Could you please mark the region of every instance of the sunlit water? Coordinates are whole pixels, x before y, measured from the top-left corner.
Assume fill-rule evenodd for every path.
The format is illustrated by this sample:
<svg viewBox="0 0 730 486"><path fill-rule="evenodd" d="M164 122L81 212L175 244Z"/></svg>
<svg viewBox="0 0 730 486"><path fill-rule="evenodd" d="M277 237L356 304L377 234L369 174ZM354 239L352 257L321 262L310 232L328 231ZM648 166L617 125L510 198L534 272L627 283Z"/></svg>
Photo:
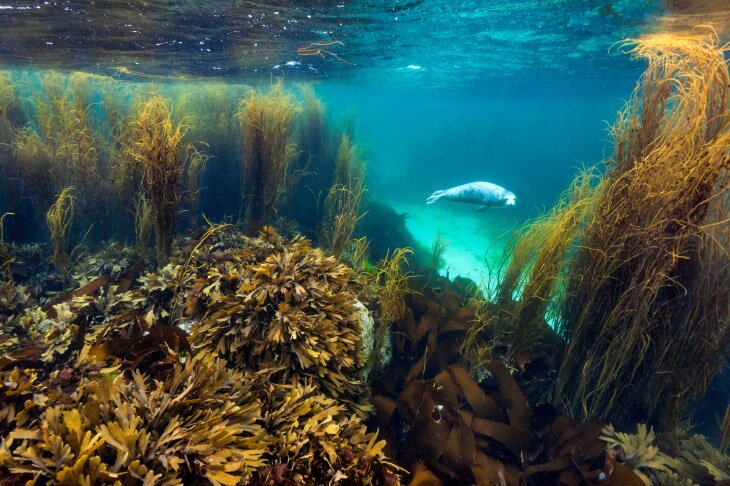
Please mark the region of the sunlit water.
<svg viewBox="0 0 730 486"><path fill-rule="evenodd" d="M220 77L232 82L266 83L275 77L290 81L312 80L334 117L354 113L357 143L366 148L369 196L386 202L407 215L407 227L426 248L437 233L450 244L442 274L467 276L481 283L501 254L502 236L551 205L581 166L598 164L606 155L607 126L631 90L643 67L621 53L616 43L651 28L665 12L658 0L578 2L535 0L504 2L416 0L412 1L270 2L6 2L0 6L0 61L7 67L22 69L30 66L61 69L79 69L124 79L162 83L177 81L197 83ZM423 201L432 191L480 179L499 184L518 194L517 207L474 213L474 207L445 202L426 207Z"/></svg>
<svg viewBox="0 0 730 486"><path fill-rule="evenodd" d="M249 1L32 1L0 0L0 68L18 71L28 69L81 70L125 80L163 84L220 81L258 85L280 77L287 83L312 81L334 120L354 116L356 141L366 155L368 197L387 203L406 216L406 227L426 249L438 235L448 243L442 275L465 276L485 287L503 256L502 249L511 232L552 205L581 167L597 165L611 154L609 127L645 67L622 52L620 41L676 23L659 0L542 0L498 1L473 0ZM517 206L476 212L474 206L444 202L428 207L424 201L433 191L481 179L501 185L517 194ZM688 25L694 25L694 11L689 11ZM721 40L727 40L727 31L719 33Z"/></svg>

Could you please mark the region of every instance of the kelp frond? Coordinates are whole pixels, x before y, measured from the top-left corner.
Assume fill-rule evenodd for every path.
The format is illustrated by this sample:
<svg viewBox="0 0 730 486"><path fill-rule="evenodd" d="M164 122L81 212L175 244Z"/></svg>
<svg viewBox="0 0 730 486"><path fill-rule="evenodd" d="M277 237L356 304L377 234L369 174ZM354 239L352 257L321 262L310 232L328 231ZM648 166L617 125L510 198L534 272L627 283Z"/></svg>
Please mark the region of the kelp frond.
<svg viewBox="0 0 730 486"><path fill-rule="evenodd" d="M606 417L623 424L632 420L627 413L641 406L640 415L667 427L675 427L684 412L724 364L730 342L730 319L727 303L730 298L730 266L727 259L728 235L727 207L730 184L727 147L730 143L730 78L722 50L710 37L657 34L630 41L623 48L649 63L646 71L614 127L614 153L603 181L603 187L577 250L571 259L559 329L568 343L558 382L558 393L575 415L586 417ZM646 404L625 386L648 390Z"/></svg>
<svg viewBox="0 0 730 486"><path fill-rule="evenodd" d="M141 107L136 123L136 139L129 149L129 154L139 165L141 169L143 186L152 209L158 265L163 266L168 262L174 235L177 227L178 208L181 200L181 189L185 173L190 164L192 147L182 141L188 127L182 123L174 123L172 114L165 99L154 93Z"/></svg>
<svg viewBox="0 0 730 486"><path fill-rule="evenodd" d="M287 206L302 173L293 169L292 162L296 153L296 146L292 138L295 114L300 110L293 97L285 92L281 82L272 85L268 91L250 90L245 98L240 102L238 115L244 144L240 218L250 223L271 222Z"/></svg>

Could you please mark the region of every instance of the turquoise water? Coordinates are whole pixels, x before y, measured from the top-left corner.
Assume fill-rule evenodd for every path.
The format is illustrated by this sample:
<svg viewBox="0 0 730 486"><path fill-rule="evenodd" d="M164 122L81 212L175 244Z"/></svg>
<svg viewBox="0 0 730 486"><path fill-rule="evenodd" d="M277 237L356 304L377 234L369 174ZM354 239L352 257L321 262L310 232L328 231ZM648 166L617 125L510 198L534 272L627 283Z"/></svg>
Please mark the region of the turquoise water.
<svg viewBox="0 0 730 486"><path fill-rule="evenodd" d="M551 78L534 74L536 90L515 89L509 77L494 80L474 92L448 88L406 87L407 79L386 85L322 82L316 86L333 112L356 112L356 132L359 142L365 145L369 167L369 186L373 196L388 202L409 215L406 221L409 228L426 247L438 231L450 244L445 256L451 275L461 274L480 282L485 276L484 258L488 251L491 264L501 256L501 245L506 238L498 238L551 206L570 183L579 168L598 164L610 154L609 125L623 104L622 97L633 89L631 62L626 58L626 78L608 87L604 79ZM518 197L517 206L476 213L475 206L448 202L425 206L425 198L433 192L476 180L490 181L512 190Z"/></svg>
<svg viewBox="0 0 730 486"><path fill-rule="evenodd" d="M0 62L14 71L30 67L85 71L125 80L163 85L176 82L201 84L219 79L229 83L266 84L273 79L313 82L333 119L354 118L356 141L367 157L369 197L386 202L406 216L406 225L422 245L428 248L437 232L450 244L443 273L467 275L480 282L488 247L492 264L501 252L498 238L552 205L580 167L596 165L608 156L608 128L644 67L620 52L615 43L653 29L667 11L658 1L581 2L555 1L482 2L458 1L324 2L235 2L223 6L216 2L68 2L8 3L0 5ZM475 214L472 206L446 203L427 208L423 202L434 191L476 180L490 181L512 190L519 198L516 207Z"/></svg>
<svg viewBox="0 0 730 486"><path fill-rule="evenodd" d="M600 189L578 198L560 227L529 235L514 283L504 277L516 231L553 208L581 170L593 167L602 174L615 146L610 130L647 68L647 62L630 57L623 42L656 32L680 32L711 20L717 35L692 62L722 78L728 53L716 47L730 41L730 8L723 1L645 0L397 0L211 1L156 0L62 1L0 0L0 278L0 336L9 337L0 372L39 353L19 313L40 306L62 315L52 303L98 295L96 316L74 323L74 333L100 323L133 326L143 341L157 339L170 369L186 361L190 348L170 349L167 337L148 334L148 327L175 329L175 342L210 316L205 298L238 310L214 315L215 326L269 354L270 346L339 345L336 352L303 351L280 368L288 372L313 359L321 359L312 375L329 380L329 358L359 352L361 338L371 354L356 368L357 401L403 408L411 399L407 386L428 381L457 362L469 367L466 349L482 340L519 380L538 419L509 434L533 433L560 415L571 391L552 397L558 373L603 378L604 368L564 359L573 342L634 343L625 374L609 375L586 396L616 387L609 404L632 420L661 422L650 404L652 392L674 401L665 377L697 364L679 383L715 379L709 387L697 385L699 400L682 410L714 444L730 438L726 354L729 330L721 283L729 267L709 240L722 243L724 196L707 188L727 186L726 168L718 168L726 146L693 153L678 135L673 141L691 163L715 163L716 180L705 174L698 194L701 217L682 206L694 193L661 203L669 189L656 184L657 211L623 215L605 240L591 224L603 215L595 201L632 213L633 194L614 207ZM322 335L295 327L255 339L250 329L285 322L303 286L286 287L268 254L281 243L269 224L286 239L300 234L356 270L317 270L332 263L297 238L292 245L305 260L313 296L300 312L323 329ZM490 208L446 200L425 204L432 193L475 181L488 181L515 193L516 205ZM112 285L147 293L126 317L105 320L117 310ZM552 462L552 446L541 447L534 457L493 455L516 469ZM353 206L357 224L337 253L333 227ZM498 368L491 383L481 363L469 372L481 380L471 391L502 393ZM55 357L58 364L92 341L92 335L69 336ZM342 305L356 308L356 339L337 333ZM389 421L393 457L403 460L407 425ZM614 250L622 259L593 282L587 268ZM706 354L699 364L670 359L685 341ZM407 245L417 254L388 276L389 255ZM256 277L220 276L239 253L241 270L256 268ZM437 278L429 265L433 242L447 244L436 271L452 281ZM55 233L52 218L68 189L66 225ZM593 327L583 334L562 329L572 312ZM511 422L515 400L505 392L493 405ZM185 133L174 145L154 130L168 123ZM272 278L283 297L250 297L265 287L263 276ZM637 291L644 284L652 301L636 320ZM423 423L440 425L444 404L434 402ZM414 286L393 297L387 284L400 277ZM652 92L664 104L668 92L681 102L680 85ZM284 167L278 176L266 172L281 153ZM267 478L281 465L273 461L257 468ZM261 321L241 332L240 323L260 313ZM364 180L363 202L347 204ZM700 225L705 232L693 240L682 232ZM635 382L647 385L641 396L626 392ZM369 251L357 258L361 236L368 237ZM616 405L613 398L630 396L633 408ZM361 461L348 447L336 458ZM455 417L472 404L468 398L455 406ZM578 467L573 450L559 460ZM340 151L352 156L338 174ZM604 456L589 465L596 479ZM622 230L622 248L615 249L613 235ZM388 301L401 313L388 321ZM671 112L682 103L671 101L659 111ZM664 167L668 181L686 183ZM604 318L615 327L597 334ZM690 299L708 294L705 308ZM682 215L663 219L666 206ZM383 324L383 353L375 345ZM55 340L54 330L32 335ZM321 100L325 115L317 119L317 99ZM64 375L75 372L66 364L57 365ZM6 467L0 448L0 483ZM572 418L585 419L573 402ZM208 223L231 223L206 232ZM125 347L137 339L121 333ZM686 245L678 250L670 245L675 238Z"/></svg>

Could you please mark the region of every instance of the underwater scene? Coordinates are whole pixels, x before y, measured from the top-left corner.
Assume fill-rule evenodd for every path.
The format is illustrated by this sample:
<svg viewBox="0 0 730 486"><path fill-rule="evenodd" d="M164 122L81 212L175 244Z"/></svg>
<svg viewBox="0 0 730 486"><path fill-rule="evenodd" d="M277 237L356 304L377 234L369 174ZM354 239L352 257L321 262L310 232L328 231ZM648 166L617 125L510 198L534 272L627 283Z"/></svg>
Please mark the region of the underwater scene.
<svg viewBox="0 0 730 486"><path fill-rule="evenodd" d="M730 485L730 3L726 0L312 0L293 1L127 0L0 0L0 485L413 485L647 485Z"/></svg>

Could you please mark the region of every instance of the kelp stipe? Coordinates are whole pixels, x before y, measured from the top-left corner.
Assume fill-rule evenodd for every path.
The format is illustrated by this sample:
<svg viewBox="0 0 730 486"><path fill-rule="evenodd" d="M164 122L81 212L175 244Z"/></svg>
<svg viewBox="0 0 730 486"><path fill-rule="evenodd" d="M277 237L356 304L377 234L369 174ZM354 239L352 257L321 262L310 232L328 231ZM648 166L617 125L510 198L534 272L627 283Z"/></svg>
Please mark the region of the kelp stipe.
<svg viewBox="0 0 730 486"><path fill-rule="evenodd" d="M300 225L305 234L317 240L320 230L320 223L324 216L324 202L334 179L336 153L339 139L329 128L326 106L317 96L313 86L306 84L297 85L301 100L301 109L296 118L296 135L298 154L294 162L297 171L301 171L302 176L293 199L298 203L292 206L292 216Z"/></svg>
<svg viewBox="0 0 730 486"><path fill-rule="evenodd" d="M167 94L176 98L174 114L189 126L184 138L185 142L192 143L204 142L200 154L210 158L209 170L205 171L204 177L199 178L201 188L216 188L216 191L201 192L197 211L190 211L191 218L197 213L205 214L216 220L221 220L226 217L235 217L238 213L238 206L229 204L239 196L241 186L243 143L238 115L239 102L251 88L246 85L210 82L192 84L188 83L167 87ZM192 200L189 205L193 207Z"/></svg>
<svg viewBox="0 0 730 486"><path fill-rule="evenodd" d="M728 94L730 80L722 51L711 37L652 35L624 44L633 56L648 60L648 67L630 102L620 114L614 130L615 151L604 180L604 188L570 264L559 330L568 342L557 385L557 397L578 417L604 417L624 425L640 417L671 429L724 363L730 342L730 321L728 314L730 270L726 250L730 233L727 222L730 121Z"/></svg>
<svg viewBox="0 0 730 486"><path fill-rule="evenodd" d="M147 198L142 191L135 200L134 209L135 235L135 249L139 258L146 258L148 255L148 246L153 230L153 210Z"/></svg>

